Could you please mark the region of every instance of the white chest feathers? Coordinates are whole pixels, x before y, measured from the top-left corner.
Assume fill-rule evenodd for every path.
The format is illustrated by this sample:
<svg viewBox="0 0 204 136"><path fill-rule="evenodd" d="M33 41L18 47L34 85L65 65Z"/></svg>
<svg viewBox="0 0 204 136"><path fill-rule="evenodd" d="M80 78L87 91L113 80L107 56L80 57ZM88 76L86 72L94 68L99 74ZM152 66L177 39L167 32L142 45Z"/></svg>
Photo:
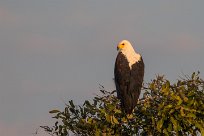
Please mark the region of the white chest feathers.
<svg viewBox="0 0 204 136"><path fill-rule="evenodd" d="M129 64L130 69L132 69L132 65L136 63L141 60L141 55L135 52L133 48L132 50L123 50L121 51L125 56L126 57Z"/></svg>

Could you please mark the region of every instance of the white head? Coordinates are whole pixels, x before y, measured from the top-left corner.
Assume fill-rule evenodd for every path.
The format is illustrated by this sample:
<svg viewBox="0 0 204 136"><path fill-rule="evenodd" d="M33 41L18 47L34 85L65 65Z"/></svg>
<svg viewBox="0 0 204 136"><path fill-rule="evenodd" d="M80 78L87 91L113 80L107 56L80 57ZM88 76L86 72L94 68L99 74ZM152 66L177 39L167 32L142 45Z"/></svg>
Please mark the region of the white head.
<svg viewBox="0 0 204 136"><path fill-rule="evenodd" d="M117 49L117 50L121 51L130 50L128 51L132 50L134 51L134 50L131 44L128 40L123 40L118 44Z"/></svg>
<svg viewBox="0 0 204 136"><path fill-rule="evenodd" d="M117 49L118 50L123 53L126 57L129 63L129 67L132 68L132 65L139 61L141 58L140 54L136 53L131 44L128 40L123 40L118 44Z"/></svg>

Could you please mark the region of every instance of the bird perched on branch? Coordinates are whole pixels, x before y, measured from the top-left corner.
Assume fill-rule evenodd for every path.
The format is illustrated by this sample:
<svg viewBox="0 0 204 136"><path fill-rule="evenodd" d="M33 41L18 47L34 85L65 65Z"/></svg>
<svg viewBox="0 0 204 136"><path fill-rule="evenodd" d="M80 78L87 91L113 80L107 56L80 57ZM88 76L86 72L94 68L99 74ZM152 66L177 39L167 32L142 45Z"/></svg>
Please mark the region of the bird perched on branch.
<svg viewBox="0 0 204 136"><path fill-rule="evenodd" d="M117 97L120 99L122 108L125 112L126 113L131 114L137 103L140 94L143 81L144 73L144 65L142 57L140 54L136 53L132 46L130 42L126 40L123 40L118 44L117 49L119 51L116 59L115 64L114 72L116 89L117 93Z"/></svg>

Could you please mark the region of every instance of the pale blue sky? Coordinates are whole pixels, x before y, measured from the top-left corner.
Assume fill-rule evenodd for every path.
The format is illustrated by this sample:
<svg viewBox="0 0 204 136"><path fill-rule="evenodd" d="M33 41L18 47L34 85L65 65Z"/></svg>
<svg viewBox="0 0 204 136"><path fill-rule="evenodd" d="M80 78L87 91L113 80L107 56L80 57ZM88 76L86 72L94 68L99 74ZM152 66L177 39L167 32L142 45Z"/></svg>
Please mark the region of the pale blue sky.
<svg viewBox="0 0 204 136"><path fill-rule="evenodd" d="M0 136L32 136L32 134L39 125L49 124L51 119L48 111L54 108L62 108L64 105L63 101L73 100L80 104L86 99L92 98L98 91L99 84L103 84L108 91L114 89L113 78L114 61L117 54L116 47L117 43L124 39L130 40L137 51L142 54L145 64L145 82L149 82L157 74L163 74L172 81L177 80L182 73L189 74L200 69L203 78L204 56L204 7L203 9L204 1L200 0L193 1L189 0L172 0L166 1L162 0L146 1L124 1L120 0L104 1L94 1L88 0L83 2L75 0L71 1L65 0L0 0L0 108ZM37 136L46 135L41 132Z"/></svg>

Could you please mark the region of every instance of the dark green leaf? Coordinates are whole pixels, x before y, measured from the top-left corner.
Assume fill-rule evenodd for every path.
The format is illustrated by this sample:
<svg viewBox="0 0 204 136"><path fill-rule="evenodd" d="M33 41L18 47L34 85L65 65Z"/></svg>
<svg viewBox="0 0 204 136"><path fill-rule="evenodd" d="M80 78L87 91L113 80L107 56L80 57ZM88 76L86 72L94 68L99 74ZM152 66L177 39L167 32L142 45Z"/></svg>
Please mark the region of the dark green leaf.
<svg viewBox="0 0 204 136"><path fill-rule="evenodd" d="M49 111L49 113L53 114L54 113L59 113L61 111L57 110L53 110Z"/></svg>

